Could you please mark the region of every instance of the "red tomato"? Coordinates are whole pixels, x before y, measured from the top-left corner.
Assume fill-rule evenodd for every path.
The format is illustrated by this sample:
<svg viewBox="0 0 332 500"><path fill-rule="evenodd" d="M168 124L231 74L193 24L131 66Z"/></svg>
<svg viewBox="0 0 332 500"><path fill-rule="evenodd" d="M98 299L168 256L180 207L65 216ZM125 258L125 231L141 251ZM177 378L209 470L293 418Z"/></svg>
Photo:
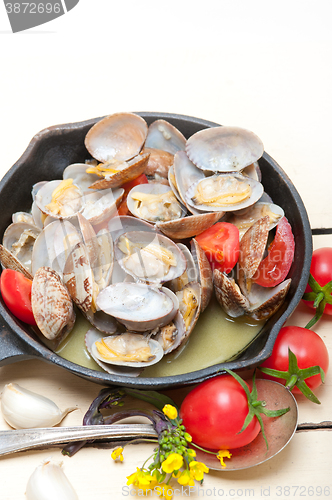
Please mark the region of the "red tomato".
<svg viewBox="0 0 332 500"><path fill-rule="evenodd" d="M215 378L205 381L190 392L184 399L180 409L180 416L187 431L192 437L195 444L211 450L230 449L241 447L253 441L260 431L260 425L255 415L253 419L246 429L239 434L249 410L247 397L245 391L237 381L230 375L222 375Z"/></svg>
<svg viewBox="0 0 332 500"><path fill-rule="evenodd" d="M205 252L205 253L211 265L212 270L216 268L222 272L229 273L233 268L237 262L239 257L239 231L237 227L230 223L224 222L218 222L194 238Z"/></svg>
<svg viewBox="0 0 332 500"><path fill-rule="evenodd" d="M252 280L263 287L270 287L275 286L282 282L286 277L290 269L293 260L295 245L294 238L291 227L287 219L284 216L280 221L277 226L275 237L269 248L268 254L266 258L262 260Z"/></svg>
<svg viewBox="0 0 332 500"><path fill-rule="evenodd" d="M31 301L31 293L32 281L25 277L22 273L9 269L2 270L0 281L0 288L3 299L7 307L17 318L31 325L36 325L36 324L32 310Z"/></svg>
<svg viewBox="0 0 332 500"><path fill-rule="evenodd" d="M144 173L140 175L135 179L126 183L121 186L125 191L123 199L121 203L118 208L118 215L127 215L130 213L128 208L127 205L127 196L130 190L135 186L141 184L147 184L148 180L145 174Z"/></svg>
<svg viewBox="0 0 332 500"><path fill-rule="evenodd" d="M317 365L321 367L326 375L329 364L329 356L328 351L322 339L313 331L305 328L294 326L288 326L281 329L277 337L271 356L263 362L261 366L282 371L288 371L288 347L294 353L297 358L298 366L301 369L312 367ZM315 375L304 380L310 389L315 389L322 383L320 375ZM275 380L285 385L285 380L276 378L263 373L263 377L271 380ZM295 387L291 390L295 393L300 393L299 388Z"/></svg>
<svg viewBox="0 0 332 500"><path fill-rule="evenodd" d="M320 248L314 251L312 257L310 272L313 277L318 283L322 287L329 283L332 279L332 248L326 247L324 248ZM325 306L324 311L325 314L332 315L332 305L327 303ZM311 309L315 310L313 303L314 302L304 301ZM307 285L305 293L311 292L312 291L311 287ZM327 294L332 298L331 294Z"/></svg>

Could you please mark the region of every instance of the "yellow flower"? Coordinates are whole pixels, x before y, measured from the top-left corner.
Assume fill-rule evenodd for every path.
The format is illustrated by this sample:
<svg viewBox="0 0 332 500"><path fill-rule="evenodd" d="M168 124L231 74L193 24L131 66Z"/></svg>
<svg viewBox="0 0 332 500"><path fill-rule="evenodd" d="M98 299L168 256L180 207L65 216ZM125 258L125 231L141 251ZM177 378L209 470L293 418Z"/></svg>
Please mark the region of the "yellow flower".
<svg viewBox="0 0 332 500"><path fill-rule="evenodd" d="M194 479L191 477L191 473L188 469L183 471L178 471L178 473L177 474L173 474L173 477L177 478L178 483L183 486L188 486L186 485L193 486L195 485Z"/></svg>
<svg viewBox="0 0 332 500"><path fill-rule="evenodd" d="M154 488L154 490L157 494L159 496L162 498L165 498L165 500L171 500L173 497L173 489L168 485L164 483L162 483L160 484Z"/></svg>
<svg viewBox="0 0 332 500"><path fill-rule="evenodd" d="M209 469L205 464L200 462L193 461L189 464L191 475L195 480L199 481L203 480L204 476L204 473L208 473Z"/></svg>
<svg viewBox="0 0 332 500"><path fill-rule="evenodd" d="M123 450L123 447L117 447L112 451L111 456L113 460L117 460L119 458L121 462L125 459L124 458L122 454Z"/></svg>
<svg viewBox="0 0 332 500"><path fill-rule="evenodd" d="M217 457L220 461L222 467L224 468L226 467L226 463L225 465L223 458L228 458L230 459L232 455L228 450L219 450Z"/></svg>
<svg viewBox="0 0 332 500"><path fill-rule="evenodd" d="M169 419L173 420L177 418L178 414L177 409L173 406L169 404L166 404L163 408L163 412Z"/></svg>
<svg viewBox="0 0 332 500"><path fill-rule="evenodd" d="M187 442L192 442L192 437L189 433L185 432L184 437Z"/></svg>
<svg viewBox="0 0 332 500"><path fill-rule="evenodd" d="M183 465L183 456L177 453L171 453L162 463L162 467L163 471L167 473L171 473L175 470L179 470Z"/></svg>
<svg viewBox="0 0 332 500"><path fill-rule="evenodd" d="M136 472L127 477L128 481L127 480L127 485L131 485L135 486L144 491L148 489L153 489L158 483L158 482L155 477L151 476L149 471L143 471L138 468Z"/></svg>
<svg viewBox="0 0 332 500"><path fill-rule="evenodd" d="M192 458L192 460L195 456L196 458L196 454L195 450L191 449L188 449L187 452L188 458Z"/></svg>

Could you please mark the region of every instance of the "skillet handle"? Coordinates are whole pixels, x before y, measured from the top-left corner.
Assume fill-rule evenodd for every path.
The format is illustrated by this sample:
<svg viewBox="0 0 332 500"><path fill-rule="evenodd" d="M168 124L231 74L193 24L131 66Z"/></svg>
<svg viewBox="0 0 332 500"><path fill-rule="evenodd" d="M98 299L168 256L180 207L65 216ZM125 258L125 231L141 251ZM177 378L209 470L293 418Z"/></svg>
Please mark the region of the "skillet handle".
<svg viewBox="0 0 332 500"><path fill-rule="evenodd" d="M26 360L33 358L39 357L37 352L30 346L22 341L18 335L10 329L10 327L6 324L0 315L0 367L9 364L19 361Z"/></svg>

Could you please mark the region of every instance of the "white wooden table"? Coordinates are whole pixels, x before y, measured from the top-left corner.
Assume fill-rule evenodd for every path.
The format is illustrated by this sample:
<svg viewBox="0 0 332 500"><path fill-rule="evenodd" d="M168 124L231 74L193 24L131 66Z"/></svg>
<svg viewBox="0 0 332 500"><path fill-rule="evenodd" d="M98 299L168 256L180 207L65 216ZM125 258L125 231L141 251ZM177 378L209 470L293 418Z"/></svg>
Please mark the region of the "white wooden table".
<svg viewBox="0 0 332 500"><path fill-rule="evenodd" d="M149 0L113 3L105 0L94 1L81 0L80 5L63 18L30 34L9 35L4 20L0 27L0 65L2 72L0 83L0 125L1 149L0 176L4 175L23 152L32 136L40 130L54 124L78 121L119 111L161 111L192 115L226 125L238 125L252 130L263 140L266 150L283 168L296 186L306 206L314 233L326 228L328 234L314 236L314 247L332 246L331 188L332 184L331 150L332 82L331 67L332 37L330 27L331 3L325 0L314 3L281 0L277 6L262 1L216 2L208 0L203 5L198 1L168 2L157 11L157 3ZM313 423L318 429L297 432L291 442L280 454L260 466L239 472L212 472L206 476L203 488L206 496L237 498L332 498L331 452L332 446L332 376L330 370L325 383L316 393L322 403L319 407L298 396L300 424ZM65 472L82 500L121 498L129 495L125 479L151 454L152 446L147 444L127 448L124 462L120 464L112 462L109 450L85 448L72 458L62 457L59 449L26 452L0 458L0 500L23 500L27 480L35 468L48 457L63 461ZM101 387L41 361L25 361L0 368L0 393L6 383L13 382L50 397L61 407L77 405L78 410L68 415L61 425L80 425L84 414ZM332 356L332 317L326 317L313 328L324 339ZM307 323L310 315L301 304L287 323L301 326ZM190 492L191 499L202 498L203 491ZM9 428L0 415L0 430ZM312 488L322 487L321 497ZM328 422L328 429L320 429L322 422Z"/></svg>

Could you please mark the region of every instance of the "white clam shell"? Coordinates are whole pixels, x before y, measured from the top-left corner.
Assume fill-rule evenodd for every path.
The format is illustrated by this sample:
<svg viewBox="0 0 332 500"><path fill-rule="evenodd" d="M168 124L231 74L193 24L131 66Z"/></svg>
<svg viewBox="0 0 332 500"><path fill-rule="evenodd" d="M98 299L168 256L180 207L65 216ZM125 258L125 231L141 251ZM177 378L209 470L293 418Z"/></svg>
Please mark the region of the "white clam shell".
<svg viewBox="0 0 332 500"><path fill-rule="evenodd" d="M231 215L228 221L238 227L241 239L247 230L258 220L266 215L270 215L270 221L269 230L273 229L284 215L283 209L279 206L272 203L258 202L253 205L241 213L237 212Z"/></svg>
<svg viewBox="0 0 332 500"><path fill-rule="evenodd" d="M77 164L72 164L65 168L63 172L63 178L64 180L72 178L75 185L79 186L83 193L88 190L88 189L91 184L99 179L99 176L95 174L91 174L86 172L90 165L83 163L75 163Z"/></svg>
<svg viewBox="0 0 332 500"><path fill-rule="evenodd" d="M108 116L96 123L88 132L85 139L85 145L90 154L99 161L104 162L114 159L121 161L125 161L139 154L147 135L148 128L144 119L139 116L132 113L117 113Z"/></svg>
<svg viewBox="0 0 332 500"><path fill-rule="evenodd" d="M153 148L162 150L174 154L180 150L184 150L186 142L186 140L182 133L175 127L171 124L165 120L160 119L153 122L149 127L147 137L145 143L145 147Z"/></svg>
<svg viewBox="0 0 332 500"><path fill-rule="evenodd" d="M204 170L209 170L215 172L225 172L240 171L260 158L264 151L263 143L257 135L250 131L239 127L223 126L218 127L208 128L196 133L189 138L186 145L186 152L190 160L198 167Z"/></svg>
<svg viewBox="0 0 332 500"><path fill-rule="evenodd" d="M217 174L210 177L207 177L199 181L190 187L186 194L186 200L188 204L201 211L216 212L224 211L225 212L239 210L251 206L260 198L263 193L263 185L251 178L243 176L238 173L236 174ZM238 182L241 184L250 186L251 190L251 193L249 197L237 203L225 204L220 203L217 207L207 203L199 202L195 199L197 187L203 185L215 183L216 187L215 188L217 193L227 194L228 191L231 197L233 190L233 181ZM209 188L209 193L211 193L213 189Z"/></svg>
<svg viewBox="0 0 332 500"><path fill-rule="evenodd" d="M172 299L162 291L158 289L148 285L140 283L116 283L118 284L110 285L100 292L97 298L97 305L100 309L109 314L125 325L128 330L137 331L144 331L151 330L163 324L167 324L177 312Z"/></svg>
<svg viewBox="0 0 332 500"><path fill-rule="evenodd" d="M92 191L85 194L85 203L82 212L82 214L93 226L101 224L106 221L115 214L124 194L124 189L120 188L116 189L109 188L104 190Z"/></svg>
<svg viewBox="0 0 332 500"><path fill-rule="evenodd" d="M75 322L75 314L72 301L66 288L63 284L59 275L52 269L48 267L41 267L35 274L32 285L31 297L32 309L37 325L42 333L47 339L61 341L69 334L73 327Z"/></svg>
<svg viewBox="0 0 332 500"><path fill-rule="evenodd" d="M32 253L34 244L41 230L33 224L26 222L14 222L6 228L3 238L3 246L12 253L29 272L32 272Z"/></svg>
<svg viewBox="0 0 332 500"><path fill-rule="evenodd" d="M127 204L128 208L133 215L146 221L153 223L160 221L167 221L181 218L186 214L186 210L184 206L180 204L170 187L163 184L153 183L151 184L144 184L138 185L131 189L127 198ZM143 193L147 195L160 195L172 192L172 209L170 212L169 204L158 200L155 201L152 199L145 203L143 211L138 201L133 199L134 193Z"/></svg>
<svg viewBox="0 0 332 500"><path fill-rule="evenodd" d="M174 157L174 162L173 167L176 184L179 195L182 201L187 207L190 212L194 214L200 213L200 210L199 210L187 203L186 197L186 193L191 186L196 183L200 180L205 178L204 173L199 169L190 161L188 157L184 151L179 151Z"/></svg>
<svg viewBox="0 0 332 500"><path fill-rule="evenodd" d="M73 185L76 191L75 196L63 205L63 211L61 214L57 214L51 211L48 206L52 200L52 195L55 189L61 184L62 180L54 180L46 183L40 188L36 194L35 199L36 203L38 207L43 213L51 216L55 218L62 219L71 217L75 215L83 209L85 201L84 198L83 193L78 186Z"/></svg>
<svg viewBox="0 0 332 500"><path fill-rule="evenodd" d="M186 260L182 252L176 244L164 235L143 231L133 231L122 234L115 242L115 255L119 264L125 272L129 274L137 280L156 284L168 281L182 275L186 268ZM166 264L157 256L151 250L171 252L173 258L176 262L176 265L170 265ZM125 239L127 244L132 246L133 250L130 255L123 253L119 246L122 239Z"/></svg>
<svg viewBox="0 0 332 500"><path fill-rule="evenodd" d="M164 352L162 347L157 340L150 339L146 339L151 351L151 356L153 356L153 359L146 361L136 361L138 362L131 361L113 360L109 360L105 358L99 353L95 341L91 347L91 352L94 359L97 359L103 363L104 366L106 364L118 367L135 368L141 369L145 367L150 366L158 362L163 358ZM135 337L144 338L143 335L130 332L129 332L110 337L122 337L126 336L131 337L135 342Z"/></svg>
<svg viewBox="0 0 332 500"><path fill-rule="evenodd" d="M85 345L90 355L94 360L102 369L108 373L116 375L122 375L130 377L135 377L139 376L143 369L136 367L137 368L132 368L124 365L120 366L112 365L108 363L102 362L99 358L95 356L93 347L96 341L100 341L104 336L102 332L94 328L88 330L85 336Z"/></svg>

